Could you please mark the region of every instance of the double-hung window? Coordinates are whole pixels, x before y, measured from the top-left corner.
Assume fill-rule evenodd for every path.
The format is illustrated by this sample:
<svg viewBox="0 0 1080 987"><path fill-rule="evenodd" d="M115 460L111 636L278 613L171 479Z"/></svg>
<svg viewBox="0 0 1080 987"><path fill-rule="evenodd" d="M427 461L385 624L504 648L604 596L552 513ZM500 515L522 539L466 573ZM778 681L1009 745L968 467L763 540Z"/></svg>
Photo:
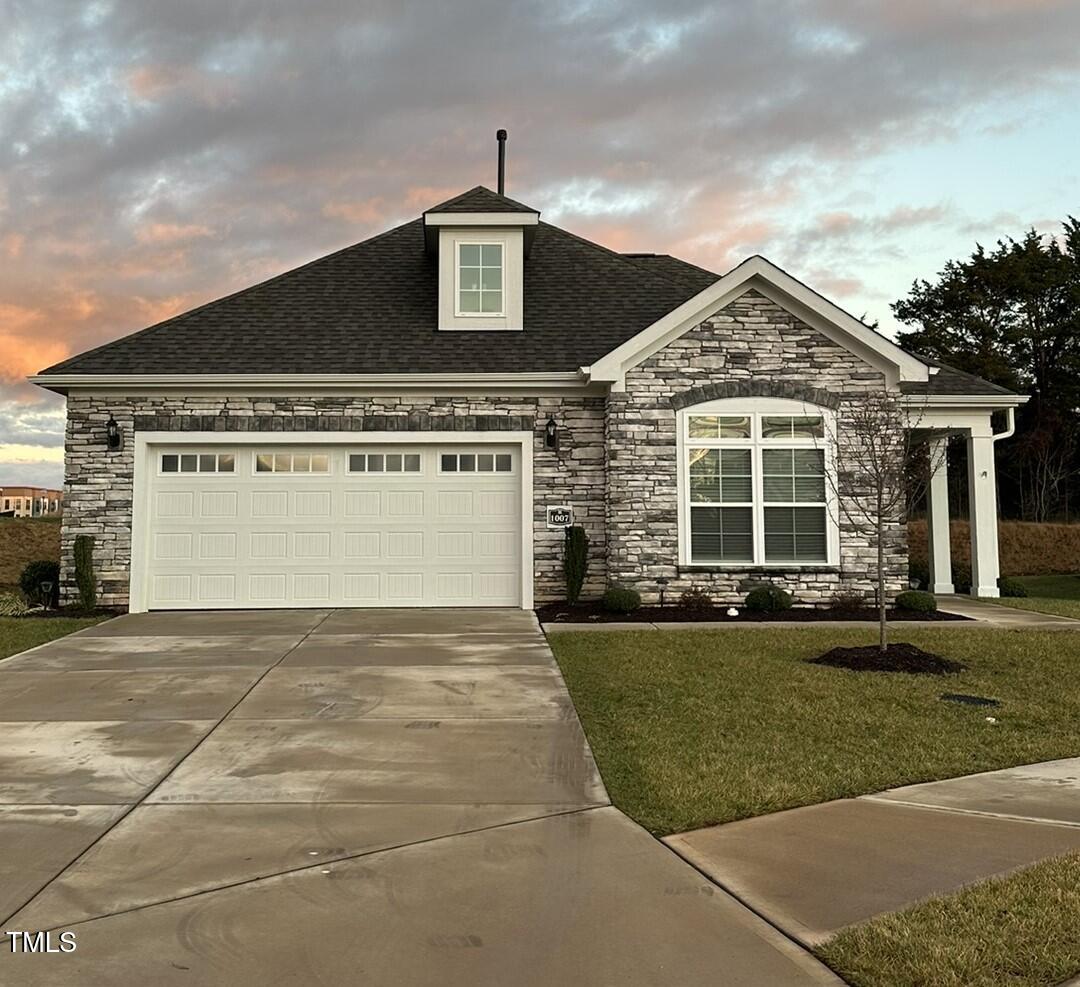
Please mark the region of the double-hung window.
<svg viewBox="0 0 1080 987"><path fill-rule="evenodd" d="M826 438L829 413L794 401L749 398L724 400L686 410L680 414L682 562L693 565L820 565L835 561L837 536L827 471L832 467Z"/></svg>
<svg viewBox="0 0 1080 987"><path fill-rule="evenodd" d="M459 242L457 246L457 316L502 316L504 312L504 245L500 243L477 243Z"/></svg>

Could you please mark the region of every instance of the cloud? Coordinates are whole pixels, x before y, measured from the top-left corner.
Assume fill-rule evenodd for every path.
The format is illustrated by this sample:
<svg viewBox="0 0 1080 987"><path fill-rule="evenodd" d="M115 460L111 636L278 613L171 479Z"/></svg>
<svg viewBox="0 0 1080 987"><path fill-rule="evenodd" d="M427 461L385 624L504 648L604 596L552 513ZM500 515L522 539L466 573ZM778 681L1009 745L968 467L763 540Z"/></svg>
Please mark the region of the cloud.
<svg viewBox="0 0 1080 987"><path fill-rule="evenodd" d="M0 486L39 486L62 490L64 477L63 460L36 458L19 455L18 447L10 448L0 445Z"/></svg>
<svg viewBox="0 0 1080 987"><path fill-rule="evenodd" d="M798 272L818 270L838 294L860 293L866 265L896 257L916 238L977 221L930 191L898 203L874 188L870 202L840 201L851 175L883 155L964 135L979 111L994 119L1024 119L1026 97L1075 102L1080 5L1070 0L1029 0L910 0L898 5L840 0L763 0L756 3L623 0L560 0L544 6L517 0L470 0L455 4L381 0L349 5L333 0L252 4L58 0L48 4L10 3L0 51L0 300L0 375L8 401L32 402L34 392L17 379L50 363L380 231L478 182L494 183L494 130L509 128L509 192L563 225L618 248L669 251L721 272L750 252L763 251Z"/></svg>

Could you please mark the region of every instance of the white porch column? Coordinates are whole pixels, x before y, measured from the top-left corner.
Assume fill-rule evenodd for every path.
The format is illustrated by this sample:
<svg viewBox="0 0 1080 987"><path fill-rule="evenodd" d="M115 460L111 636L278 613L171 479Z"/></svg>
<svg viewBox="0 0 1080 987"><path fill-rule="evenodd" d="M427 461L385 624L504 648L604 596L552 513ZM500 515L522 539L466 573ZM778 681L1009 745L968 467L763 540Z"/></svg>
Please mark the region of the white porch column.
<svg viewBox="0 0 1080 987"><path fill-rule="evenodd" d="M947 463L947 437L931 439L929 446L931 473L927 501L927 519L929 574L929 590L936 594L951 594L955 592L952 578L950 541L949 509Z"/></svg>
<svg viewBox="0 0 1080 987"><path fill-rule="evenodd" d="M999 597L997 581L999 574L996 481L994 446L988 421L985 429L972 429L967 440L971 544L972 580L971 595L978 597Z"/></svg>

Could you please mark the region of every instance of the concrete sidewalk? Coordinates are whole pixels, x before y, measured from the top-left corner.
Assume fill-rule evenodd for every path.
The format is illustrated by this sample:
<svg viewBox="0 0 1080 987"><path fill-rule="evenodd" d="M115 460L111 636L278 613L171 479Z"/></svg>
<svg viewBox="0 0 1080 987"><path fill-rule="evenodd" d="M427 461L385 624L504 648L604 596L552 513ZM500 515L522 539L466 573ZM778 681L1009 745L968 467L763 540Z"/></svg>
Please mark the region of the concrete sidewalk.
<svg viewBox="0 0 1080 987"><path fill-rule="evenodd" d="M1047 857L1080 849L1080 758L1044 763L894 789L876 795L809 806L669 837L664 841L729 892L780 929L810 948L841 929L883 913L895 911L931 896L955 891L963 886L1036 863Z"/></svg>
<svg viewBox="0 0 1080 987"><path fill-rule="evenodd" d="M69 954L11 954L0 948L0 984L222 985L373 984L414 985L691 984L798 987L840 984L815 958L715 885L610 805L561 675L532 614L520 611L410 611L179 612L125 616L0 662L0 911L4 930L74 932L78 950Z"/></svg>

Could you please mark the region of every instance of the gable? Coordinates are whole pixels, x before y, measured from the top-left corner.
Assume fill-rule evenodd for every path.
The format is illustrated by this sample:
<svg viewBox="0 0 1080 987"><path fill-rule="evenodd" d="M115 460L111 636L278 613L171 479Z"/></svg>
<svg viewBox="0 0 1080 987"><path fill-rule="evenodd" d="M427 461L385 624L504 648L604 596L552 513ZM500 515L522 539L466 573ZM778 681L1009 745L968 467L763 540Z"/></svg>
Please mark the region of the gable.
<svg viewBox="0 0 1080 987"><path fill-rule="evenodd" d="M865 387L880 388L885 379L883 370L808 324L756 288L750 287L697 325L673 339L626 372L625 385L627 392L676 395L699 388L703 382L741 384L764 380L774 385L809 386L834 395Z"/></svg>
<svg viewBox="0 0 1080 987"><path fill-rule="evenodd" d="M838 307L760 256L753 256L642 332L629 339L594 364L582 369L591 380L609 383L617 390L623 387L628 372L659 350L667 346L752 289L830 340L843 350L880 371L891 386L904 381L927 381L929 374L928 365Z"/></svg>

